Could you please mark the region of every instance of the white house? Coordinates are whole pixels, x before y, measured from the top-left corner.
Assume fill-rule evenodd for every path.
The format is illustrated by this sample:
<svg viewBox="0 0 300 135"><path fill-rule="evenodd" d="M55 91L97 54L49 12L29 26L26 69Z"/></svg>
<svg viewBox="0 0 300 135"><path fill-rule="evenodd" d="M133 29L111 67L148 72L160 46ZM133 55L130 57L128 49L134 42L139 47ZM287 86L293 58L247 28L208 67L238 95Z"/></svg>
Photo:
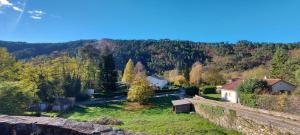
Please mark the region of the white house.
<svg viewBox="0 0 300 135"><path fill-rule="evenodd" d="M168 82L167 80L161 77L154 75L150 76L147 77L148 82L149 80L150 86L157 87L160 89L161 89L167 86Z"/></svg>
<svg viewBox="0 0 300 135"><path fill-rule="evenodd" d="M233 79L228 83L222 86L221 91L221 99L225 101L228 101L234 103L238 103L239 101L239 96L236 90L236 89L242 81L240 78L237 78Z"/></svg>
<svg viewBox="0 0 300 135"><path fill-rule="evenodd" d="M265 77L265 81L267 82L271 92L271 94L278 94L285 93L285 92L290 94L295 88L296 87L292 84L280 79L266 79Z"/></svg>
<svg viewBox="0 0 300 135"><path fill-rule="evenodd" d="M238 86L239 86L242 81L241 79L237 78L233 79L231 79L230 82L222 86L221 91L221 99L225 101L228 101L234 103L238 103L239 101L239 95L236 90ZM269 87L270 93L273 94L280 94L285 92L287 93L291 93L295 88L295 86L294 85L287 82L283 80L279 79L265 79L267 78L263 79L266 81Z"/></svg>

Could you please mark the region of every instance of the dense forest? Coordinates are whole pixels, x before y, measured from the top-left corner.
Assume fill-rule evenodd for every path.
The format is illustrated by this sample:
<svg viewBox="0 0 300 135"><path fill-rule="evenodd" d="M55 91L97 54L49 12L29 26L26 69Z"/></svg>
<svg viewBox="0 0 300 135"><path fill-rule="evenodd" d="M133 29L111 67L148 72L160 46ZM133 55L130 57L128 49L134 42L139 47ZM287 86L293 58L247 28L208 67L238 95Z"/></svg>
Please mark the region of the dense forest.
<svg viewBox="0 0 300 135"><path fill-rule="evenodd" d="M113 55L116 62L117 69L122 70L128 59L131 58L135 61L141 61L149 72L154 73L161 73L165 71L173 69L176 67L182 68L190 67L194 62L198 61L205 65L208 63L213 63L222 70L231 71L243 71L267 64L267 62L271 60L274 53L277 47L280 46L286 51L288 51L296 48L300 48L300 43L261 43L246 41L240 41L234 44L225 42L213 43L196 42L164 39L162 40L121 40L103 39L99 41L95 40L83 40L61 43L36 43L14 42L0 41L0 47L6 47L10 53L14 54L17 58L26 60L41 55L46 55L67 52L71 55L77 55L78 49L91 45L95 46L98 48L104 45L107 45L111 47L113 51Z"/></svg>

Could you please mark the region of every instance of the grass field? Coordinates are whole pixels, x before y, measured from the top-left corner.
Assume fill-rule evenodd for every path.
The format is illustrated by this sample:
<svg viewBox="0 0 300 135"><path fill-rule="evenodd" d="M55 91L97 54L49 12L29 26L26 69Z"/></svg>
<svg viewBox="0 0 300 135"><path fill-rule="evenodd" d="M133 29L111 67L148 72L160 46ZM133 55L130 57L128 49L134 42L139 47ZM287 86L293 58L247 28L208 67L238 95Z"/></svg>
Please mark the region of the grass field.
<svg viewBox="0 0 300 135"><path fill-rule="evenodd" d="M140 106L125 102L120 102L103 105L93 105L78 107L76 107L71 111L63 115L63 117L70 119L81 121L89 121L103 117L117 118L125 123L123 125L115 126L116 127L136 132L139 132L155 134L195 134L199 135L203 134L218 135L231 135L240 134L235 131L226 129L211 123L207 120L201 117L196 114L173 114L171 107L171 97L160 98L152 99L153 106L147 106L144 108L140 108Z"/></svg>
<svg viewBox="0 0 300 135"><path fill-rule="evenodd" d="M221 94L202 94L204 95L200 95L203 97L209 99L220 101L221 99Z"/></svg>

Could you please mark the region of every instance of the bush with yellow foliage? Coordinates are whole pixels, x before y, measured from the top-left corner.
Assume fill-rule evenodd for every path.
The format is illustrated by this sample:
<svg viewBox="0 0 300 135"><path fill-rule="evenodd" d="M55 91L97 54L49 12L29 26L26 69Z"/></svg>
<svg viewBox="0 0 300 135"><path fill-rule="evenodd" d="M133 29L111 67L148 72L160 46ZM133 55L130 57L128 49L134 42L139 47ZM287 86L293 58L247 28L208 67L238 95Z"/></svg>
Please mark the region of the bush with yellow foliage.
<svg viewBox="0 0 300 135"><path fill-rule="evenodd" d="M149 98L155 94L154 90L150 87L149 82L147 80L145 75L143 74L137 74L129 89L128 94L128 98L127 96L128 101L135 102L137 102L141 104L144 104L148 102Z"/></svg>

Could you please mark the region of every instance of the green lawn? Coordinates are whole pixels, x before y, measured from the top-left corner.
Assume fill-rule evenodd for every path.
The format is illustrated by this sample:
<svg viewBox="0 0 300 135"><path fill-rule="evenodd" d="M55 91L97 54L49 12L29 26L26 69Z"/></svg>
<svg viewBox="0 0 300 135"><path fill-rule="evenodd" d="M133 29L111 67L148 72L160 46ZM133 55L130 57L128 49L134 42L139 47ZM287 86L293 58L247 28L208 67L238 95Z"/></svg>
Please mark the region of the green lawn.
<svg viewBox="0 0 300 135"><path fill-rule="evenodd" d="M62 116L66 118L81 121L90 121L97 118L106 117L116 118L123 121L125 124L116 127L136 132L150 133L153 134L195 134L199 135L203 134L218 135L222 135L226 134L230 135L241 134L235 131L226 129L211 123L207 120L201 117L196 114L173 114L171 107L171 102L172 98L168 97L152 99L153 106L147 108L135 109L128 109L129 103L125 102L121 102L113 103L105 105L92 105L79 107L75 107L73 110Z"/></svg>
<svg viewBox="0 0 300 135"><path fill-rule="evenodd" d="M221 94L202 94L204 95L200 95L203 97L209 99L220 101L221 99Z"/></svg>

